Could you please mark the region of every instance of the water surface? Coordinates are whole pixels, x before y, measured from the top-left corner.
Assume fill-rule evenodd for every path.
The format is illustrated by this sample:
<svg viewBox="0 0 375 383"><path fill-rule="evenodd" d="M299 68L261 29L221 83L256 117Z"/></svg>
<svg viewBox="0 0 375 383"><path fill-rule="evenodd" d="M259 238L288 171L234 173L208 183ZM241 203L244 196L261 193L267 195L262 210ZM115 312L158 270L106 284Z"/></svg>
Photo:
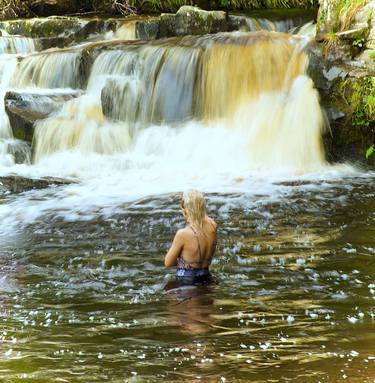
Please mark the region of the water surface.
<svg viewBox="0 0 375 383"><path fill-rule="evenodd" d="M152 382L178 381L326 382L373 382L375 378L374 300L375 296L375 207L372 175L363 174L339 179L270 183L271 193L228 192L207 194L210 213L219 223L219 239L217 255L211 267L218 283L209 287L166 290L173 279L172 272L164 269L163 258L176 229L183 226L176 193L147 197L117 205L106 215L105 209L90 212L83 217L57 214L58 206L43 211L34 221L6 232L3 225L0 277L1 325L0 379L5 382L105 382L147 381ZM61 192L62 186L50 190L2 196L2 204L11 204L26 198L39 202Z"/></svg>

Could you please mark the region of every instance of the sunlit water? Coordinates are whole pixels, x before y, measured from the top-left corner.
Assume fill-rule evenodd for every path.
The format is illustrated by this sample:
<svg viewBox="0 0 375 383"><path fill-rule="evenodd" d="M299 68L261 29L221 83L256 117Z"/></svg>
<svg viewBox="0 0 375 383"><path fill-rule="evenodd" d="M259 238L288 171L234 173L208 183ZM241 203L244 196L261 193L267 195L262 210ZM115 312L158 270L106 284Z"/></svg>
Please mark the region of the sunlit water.
<svg viewBox="0 0 375 383"><path fill-rule="evenodd" d="M225 193L207 193L209 212L219 223L219 239L217 253L211 269L218 283L208 287L166 291L166 286L173 281L172 272L163 268L163 258L176 229L183 226L177 193L132 199L124 189L124 198L101 199L98 191L97 207L82 200L74 201L74 189L85 188L84 183L12 195L2 194L2 208L11 206L18 223L6 228L3 211L0 283L1 304L0 319L1 326L0 379L5 382L85 382L168 381L337 382L373 382L375 378L375 304L375 225L374 174L361 172L339 176L333 172L321 176L281 178L272 180L253 176L246 180L249 193L234 184ZM70 209L64 199L72 197ZM33 210L40 211L32 217Z"/></svg>
<svg viewBox="0 0 375 383"><path fill-rule="evenodd" d="M9 383L96 382L334 382L373 383L375 378L375 212L374 173L347 165L326 164L321 139L323 116L312 82L305 74L306 57L292 47L294 39L276 34L233 34L214 37L228 44L203 57L206 73L194 64L205 48L212 46L212 36L197 39L204 45L185 50L183 40L172 41L177 47L162 45L105 51L97 57L86 94L66 103L58 113L37 124L33 165L15 164L5 144L1 154L0 176L14 174L34 178L45 176L62 177L72 184L14 194L0 184L0 381ZM163 258L177 229L185 225L179 210L179 192L194 187L206 192L209 214L219 223L218 248L211 269L217 283L207 287L173 288L173 271L163 268ZM51 51L44 54L27 56L16 65L15 55L4 61L1 95L10 87L34 87L32 92L64 92L54 87L80 89L83 85L78 68L80 53ZM111 98L109 113L116 121L105 118L100 101L106 88ZM158 61L165 68L149 95L146 91L152 89L149 73L156 69ZM197 85L199 108L193 107L192 79L201 76L204 87ZM239 41L255 41L248 48L231 46L230 40ZM1 138L8 138L9 124L6 118L0 128ZM113 81L104 89L103 74ZM127 27L118 37L129 39ZM25 41L14 54L29 45ZM265 29L259 22L253 29ZM253 56L253 70L248 64Z"/></svg>

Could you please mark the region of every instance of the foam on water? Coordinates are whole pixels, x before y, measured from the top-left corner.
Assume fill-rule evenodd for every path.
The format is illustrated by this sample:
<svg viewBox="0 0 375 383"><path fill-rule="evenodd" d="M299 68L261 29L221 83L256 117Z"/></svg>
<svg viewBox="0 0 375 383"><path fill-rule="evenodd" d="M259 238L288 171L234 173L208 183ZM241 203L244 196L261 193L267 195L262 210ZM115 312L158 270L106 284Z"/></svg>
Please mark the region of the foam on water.
<svg viewBox="0 0 375 383"><path fill-rule="evenodd" d="M95 154L85 155L78 150L61 152L44 158L39 164L31 166L19 165L12 167L12 171L24 176L64 176L79 179L79 183L41 190L26 192L0 206L0 232L4 234L13 232L40 219L51 221L58 218L68 221L90 220L97 216L110 217L121 212L131 204L145 197L152 196L156 199L166 194L179 192L191 188L197 188L208 193L219 193L218 199L223 203L220 214L225 216L225 211L236 206L255 209L265 203L287 200L289 195L302 188L311 191L321 192L325 188L330 188L341 184L343 177L367 177L349 165L328 166L324 165L315 172L300 175L277 171L257 171L244 166L246 155L241 151L224 153L215 146L215 139L211 140L213 145L209 151L199 140L199 127L191 123L180 131L179 135L174 129L164 127L168 132L163 134L164 140L160 143L160 127L154 127L142 132L131 153L106 155ZM202 149L204 156L190 157L182 146ZM306 182L306 185L295 188L282 185L284 181ZM217 127L216 140L221 133L225 138L225 130ZM232 144L236 147L241 137L232 137ZM227 193L238 195L234 201ZM330 181L326 183L313 183L320 180ZM195 138L188 143L188 136ZM199 167L203 162L207 167ZM207 135L213 134L207 129ZM78 170L76 163L81 163Z"/></svg>
<svg viewBox="0 0 375 383"><path fill-rule="evenodd" d="M242 200L251 205L285 197L289 189L275 183L286 180L334 179L356 173L355 169L345 166L332 166L326 163L322 142L325 120L319 104L319 96L310 78L306 75L307 57L303 50L306 42L302 39L281 33L248 33L220 34L213 36L193 37L147 46L134 46L104 51L95 58L85 93L64 103L61 109L35 124L34 149L34 164L1 167L0 174L14 173L31 178L45 176L63 177L74 180L73 184L6 197L8 203L0 205L0 232L6 233L40 219L52 220L58 217L71 221L89 219L96 215L110 216L131 202L147 196L179 192L189 188L197 188L210 193L240 193ZM19 65L7 66L1 86L5 93L11 79L17 88L34 87L40 93L42 88L67 88L81 89L83 83L79 71L81 52L56 50L23 58ZM9 125L3 124L2 133L10 132ZM223 198L224 203L231 204L230 199Z"/></svg>
<svg viewBox="0 0 375 383"><path fill-rule="evenodd" d="M8 117L5 111L4 98L7 90L9 86L10 80L16 68L17 60L14 56L10 55L0 55L0 165L4 165L9 166L13 165L14 159L12 155L8 151L8 141L12 139L13 137Z"/></svg>

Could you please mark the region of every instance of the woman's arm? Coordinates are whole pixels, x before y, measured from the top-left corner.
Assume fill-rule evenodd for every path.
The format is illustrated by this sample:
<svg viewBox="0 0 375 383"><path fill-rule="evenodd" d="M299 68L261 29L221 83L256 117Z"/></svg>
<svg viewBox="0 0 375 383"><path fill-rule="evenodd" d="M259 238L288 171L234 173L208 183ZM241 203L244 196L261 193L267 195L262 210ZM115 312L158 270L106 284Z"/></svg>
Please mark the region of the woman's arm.
<svg viewBox="0 0 375 383"><path fill-rule="evenodd" d="M170 248L165 257L164 263L166 267L171 267L176 266L178 257L181 253L183 248L183 235L182 230L178 230L175 236L172 244Z"/></svg>

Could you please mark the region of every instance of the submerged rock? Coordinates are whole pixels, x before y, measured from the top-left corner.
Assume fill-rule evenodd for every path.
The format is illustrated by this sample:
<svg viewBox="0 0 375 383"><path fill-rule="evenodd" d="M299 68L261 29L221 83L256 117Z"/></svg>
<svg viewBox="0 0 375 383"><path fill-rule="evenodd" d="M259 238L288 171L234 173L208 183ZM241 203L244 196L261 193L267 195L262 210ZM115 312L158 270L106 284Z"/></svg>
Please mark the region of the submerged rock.
<svg viewBox="0 0 375 383"><path fill-rule="evenodd" d="M193 6L184 6L180 8L176 14L161 14L160 19L159 38L172 36L193 35L223 32L228 30L228 25L226 13L222 11L205 11Z"/></svg>
<svg viewBox="0 0 375 383"><path fill-rule="evenodd" d="M78 91L70 91L72 92L56 93L58 94L50 93L41 94L37 93L27 93L7 92L5 96L5 107L12 129L14 137L20 139L32 142L34 128L33 125L35 121L46 118L52 113L58 110L66 101L79 96L82 93Z"/></svg>

